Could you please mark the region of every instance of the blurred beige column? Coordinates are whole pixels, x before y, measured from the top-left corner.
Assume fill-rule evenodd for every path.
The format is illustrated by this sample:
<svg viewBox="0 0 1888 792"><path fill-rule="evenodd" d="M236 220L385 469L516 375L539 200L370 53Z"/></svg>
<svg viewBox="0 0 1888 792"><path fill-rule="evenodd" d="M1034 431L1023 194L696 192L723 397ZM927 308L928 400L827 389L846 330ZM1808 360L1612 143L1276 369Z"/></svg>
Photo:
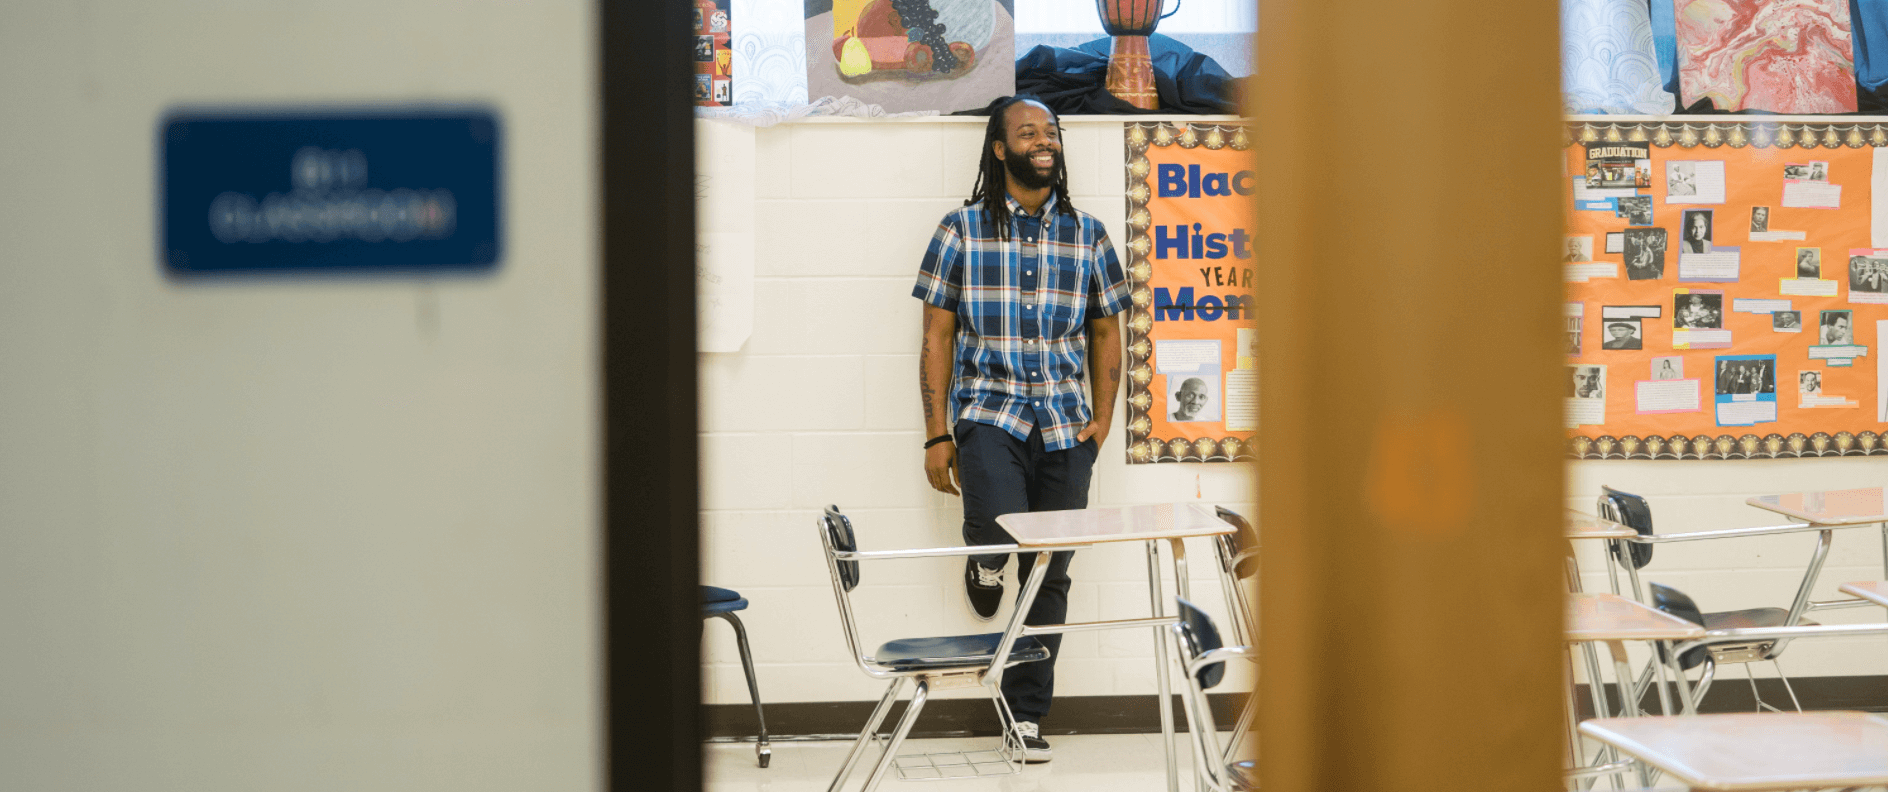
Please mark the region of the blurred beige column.
<svg viewBox="0 0 1888 792"><path fill-rule="evenodd" d="M1553 3L1268 0L1262 2L1254 115L1259 168L1260 482L1262 670L1259 754L1265 791L1557 790L1563 734L1560 679L1563 350L1558 332L1561 321L1558 6Z"/></svg>

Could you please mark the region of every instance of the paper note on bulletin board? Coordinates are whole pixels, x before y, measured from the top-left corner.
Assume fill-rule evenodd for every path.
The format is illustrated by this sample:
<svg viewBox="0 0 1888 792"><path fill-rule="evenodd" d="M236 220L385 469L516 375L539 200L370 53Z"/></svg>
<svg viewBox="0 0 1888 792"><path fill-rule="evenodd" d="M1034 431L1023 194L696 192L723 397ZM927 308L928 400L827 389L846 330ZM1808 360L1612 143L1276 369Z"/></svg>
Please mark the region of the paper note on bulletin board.
<svg viewBox="0 0 1888 792"><path fill-rule="evenodd" d="M1129 123L1125 129L1127 148L1127 271L1132 287L1132 302L1124 318L1128 365L1128 458L1131 463L1182 462L1225 462L1250 459L1257 426L1256 330L1250 307L1253 267L1253 167L1244 127L1231 125L1152 123Z"/></svg>
<svg viewBox="0 0 1888 792"><path fill-rule="evenodd" d="M1888 199L1879 208L1873 200L1878 186L1888 187L1888 118L1849 118L1837 123L1696 123L1569 120L1564 198L1569 228L1559 252L1567 286L1567 424L1574 458L1721 459L1883 454L1888 420L1880 375L1880 323L1888 320Z"/></svg>

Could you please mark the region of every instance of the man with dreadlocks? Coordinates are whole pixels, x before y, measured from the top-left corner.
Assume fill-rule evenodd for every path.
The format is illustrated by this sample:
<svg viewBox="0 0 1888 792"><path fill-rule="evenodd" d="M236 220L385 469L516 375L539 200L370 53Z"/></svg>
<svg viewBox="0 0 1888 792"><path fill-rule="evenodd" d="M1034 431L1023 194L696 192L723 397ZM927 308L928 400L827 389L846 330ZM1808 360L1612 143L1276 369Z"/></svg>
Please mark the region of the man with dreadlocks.
<svg viewBox="0 0 1888 792"><path fill-rule="evenodd" d="M1086 508L1093 465L1110 427L1120 383L1121 347L1117 314L1128 306L1129 288L1102 222L1071 205L1057 119L1041 101L1025 96L999 98L990 105L979 176L970 199L942 219L923 258L913 295L924 301L920 388L926 425L925 472L934 489L963 498L963 538L970 546L1014 543L1014 539L994 521L1000 514ZM1061 635L1046 635L1050 659L1019 665L1003 675L1003 696L1014 716L1012 737L1022 744L1026 762L1048 762L1051 752L1037 725L1049 710ZM1001 604L1004 553L968 557L964 580L970 607L981 620L993 619ZM1052 624L1065 622L1072 551L1054 553L1026 624ZM1018 554L1019 586L1032 574L1034 554ZM1093 395L1092 406L1084 396L1084 372Z"/></svg>

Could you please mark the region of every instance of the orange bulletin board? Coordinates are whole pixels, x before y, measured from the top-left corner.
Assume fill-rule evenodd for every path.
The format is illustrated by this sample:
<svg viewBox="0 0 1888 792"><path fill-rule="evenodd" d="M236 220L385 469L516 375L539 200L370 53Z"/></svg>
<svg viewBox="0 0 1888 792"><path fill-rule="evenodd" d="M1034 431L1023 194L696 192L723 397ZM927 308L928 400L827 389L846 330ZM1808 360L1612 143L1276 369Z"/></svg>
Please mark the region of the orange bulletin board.
<svg viewBox="0 0 1888 792"><path fill-rule="evenodd" d="M1842 118L1836 122L1775 120L1723 123L1592 119L1569 119L1565 155L1567 234L1561 258L1567 274L1568 420L1571 456L1592 459L1722 459L1884 454L1887 404L1879 377L1880 327L1888 327L1888 248L1888 222L1872 218L1872 183L1880 154L1888 152L1888 118Z"/></svg>
<svg viewBox="0 0 1888 792"><path fill-rule="evenodd" d="M1237 125L1143 122L1126 124L1127 243L1124 247L1132 300L1124 319L1128 380L1127 450L1129 463L1185 462L1228 462L1252 458L1252 440L1257 428L1256 324L1249 309L1254 257L1252 234L1254 171L1245 128Z"/></svg>

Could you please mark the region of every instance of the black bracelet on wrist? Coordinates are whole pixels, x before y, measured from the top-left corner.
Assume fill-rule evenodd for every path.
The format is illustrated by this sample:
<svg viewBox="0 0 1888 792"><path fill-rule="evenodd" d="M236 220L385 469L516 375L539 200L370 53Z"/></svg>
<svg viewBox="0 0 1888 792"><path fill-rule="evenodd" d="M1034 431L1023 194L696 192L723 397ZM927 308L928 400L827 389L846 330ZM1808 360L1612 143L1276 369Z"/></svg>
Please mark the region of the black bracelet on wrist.
<svg viewBox="0 0 1888 792"><path fill-rule="evenodd" d="M952 441L952 435L948 433L931 438L924 443L924 449L928 449L943 442Z"/></svg>

